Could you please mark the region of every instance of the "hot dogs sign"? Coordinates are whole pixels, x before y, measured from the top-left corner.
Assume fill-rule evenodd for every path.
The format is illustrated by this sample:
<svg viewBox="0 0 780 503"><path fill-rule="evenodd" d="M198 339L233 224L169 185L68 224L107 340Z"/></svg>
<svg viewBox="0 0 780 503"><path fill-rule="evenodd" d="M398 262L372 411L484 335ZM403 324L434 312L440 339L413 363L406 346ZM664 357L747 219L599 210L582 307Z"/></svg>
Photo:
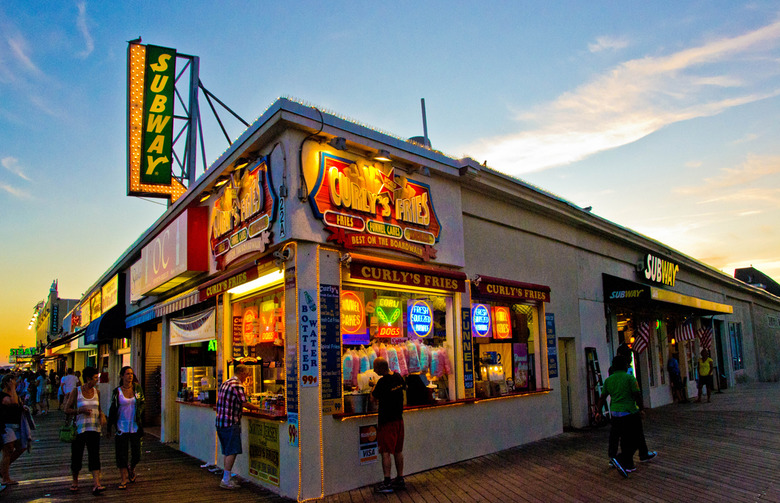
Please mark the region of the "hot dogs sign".
<svg viewBox="0 0 780 503"><path fill-rule="evenodd" d="M381 162L374 165L362 160L357 162L322 152L320 156L320 166L316 183L309 197L315 216L324 222L326 229L332 234L327 238L347 248L368 247L385 248L416 256L426 261L436 257L434 245L438 242L441 229L433 204L429 186L395 173L395 168L384 166Z"/></svg>

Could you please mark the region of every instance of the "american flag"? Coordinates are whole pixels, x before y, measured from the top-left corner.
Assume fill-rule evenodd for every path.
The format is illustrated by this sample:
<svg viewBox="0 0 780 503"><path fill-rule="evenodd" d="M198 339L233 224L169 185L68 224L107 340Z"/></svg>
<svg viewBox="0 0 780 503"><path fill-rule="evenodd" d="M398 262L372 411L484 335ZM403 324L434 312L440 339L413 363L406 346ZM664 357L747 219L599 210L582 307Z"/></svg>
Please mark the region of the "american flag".
<svg viewBox="0 0 780 503"><path fill-rule="evenodd" d="M694 340L696 336L694 330L692 322L686 322L676 328L675 335L677 341L689 341Z"/></svg>
<svg viewBox="0 0 780 503"><path fill-rule="evenodd" d="M711 348L713 332L711 324L710 326L704 326L700 329L699 334L700 341L701 347L708 350Z"/></svg>
<svg viewBox="0 0 780 503"><path fill-rule="evenodd" d="M646 320L638 322L637 327L635 339L632 350L639 354L644 351L647 347L649 342L650 334L650 323Z"/></svg>

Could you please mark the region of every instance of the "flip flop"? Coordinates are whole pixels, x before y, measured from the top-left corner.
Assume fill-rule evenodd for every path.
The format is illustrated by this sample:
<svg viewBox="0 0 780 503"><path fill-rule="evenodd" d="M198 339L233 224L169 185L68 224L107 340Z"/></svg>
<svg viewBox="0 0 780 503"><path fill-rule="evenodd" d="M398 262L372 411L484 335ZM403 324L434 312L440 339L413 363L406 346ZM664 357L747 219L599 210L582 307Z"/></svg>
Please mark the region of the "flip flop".
<svg viewBox="0 0 780 503"><path fill-rule="evenodd" d="M120 490L126 490L127 488L127 483L121 483L116 487Z"/></svg>
<svg viewBox="0 0 780 503"><path fill-rule="evenodd" d="M70 489L71 492L75 492L79 490L79 486L76 484L71 484Z"/></svg>
<svg viewBox="0 0 780 503"><path fill-rule="evenodd" d="M134 483L136 482L136 477L137 477L135 473L134 472L129 475L129 482Z"/></svg>
<svg viewBox="0 0 780 503"><path fill-rule="evenodd" d="M97 496L98 495L105 491L105 487L101 486L94 486L92 490L92 494Z"/></svg>

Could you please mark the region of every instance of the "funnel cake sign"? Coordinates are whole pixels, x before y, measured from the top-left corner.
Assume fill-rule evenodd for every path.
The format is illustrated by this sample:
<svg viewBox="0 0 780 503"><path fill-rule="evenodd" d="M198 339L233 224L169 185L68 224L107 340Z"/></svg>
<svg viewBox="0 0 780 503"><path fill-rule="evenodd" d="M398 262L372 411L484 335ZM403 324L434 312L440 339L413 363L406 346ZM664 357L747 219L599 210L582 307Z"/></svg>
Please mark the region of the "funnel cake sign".
<svg viewBox="0 0 780 503"><path fill-rule="evenodd" d="M377 167L364 161L356 162L321 152L321 161L317 181L309 197L315 215L324 222L326 230L332 234L327 238L348 249L361 247L384 248L416 256L426 261L436 257L434 245L438 243L441 227L433 205L429 186L396 174L394 168Z"/></svg>
<svg viewBox="0 0 780 503"><path fill-rule="evenodd" d="M270 228L276 217L277 205L277 197L270 179L267 158L261 158L248 169L244 169L239 173L233 172L211 208L209 236L211 251L217 270L222 270L236 259L244 254L256 252L264 252L271 243L272 236Z"/></svg>

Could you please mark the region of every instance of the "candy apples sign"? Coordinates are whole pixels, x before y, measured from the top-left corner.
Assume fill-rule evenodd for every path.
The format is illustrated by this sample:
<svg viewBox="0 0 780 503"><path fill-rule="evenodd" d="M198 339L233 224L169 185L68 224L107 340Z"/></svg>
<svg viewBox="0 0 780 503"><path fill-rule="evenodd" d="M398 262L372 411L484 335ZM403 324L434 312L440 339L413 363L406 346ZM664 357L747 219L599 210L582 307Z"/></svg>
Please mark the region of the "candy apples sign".
<svg viewBox="0 0 780 503"><path fill-rule="evenodd" d="M273 188L267 158L262 158L250 169L242 170L240 174L233 173L210 209L209 237L212 256L216 270L223 270L229 264L242 255L254 252L263 252L271 243L272 236L270 228L276 217L278 199Z"/></svg>
<svg viewBox="0 0 780 503"><path fill-rule="evenodd" d="M396 168L370 164L366 160L353 161L322 152L317 181L309 197L316 217L322 220L331 235L328 239L348 248L364 247L383 248L417 256L425 260L435 258L436 252L433 247L438 242L441 229L433 204L429 186L394 173Z"/></svg>

